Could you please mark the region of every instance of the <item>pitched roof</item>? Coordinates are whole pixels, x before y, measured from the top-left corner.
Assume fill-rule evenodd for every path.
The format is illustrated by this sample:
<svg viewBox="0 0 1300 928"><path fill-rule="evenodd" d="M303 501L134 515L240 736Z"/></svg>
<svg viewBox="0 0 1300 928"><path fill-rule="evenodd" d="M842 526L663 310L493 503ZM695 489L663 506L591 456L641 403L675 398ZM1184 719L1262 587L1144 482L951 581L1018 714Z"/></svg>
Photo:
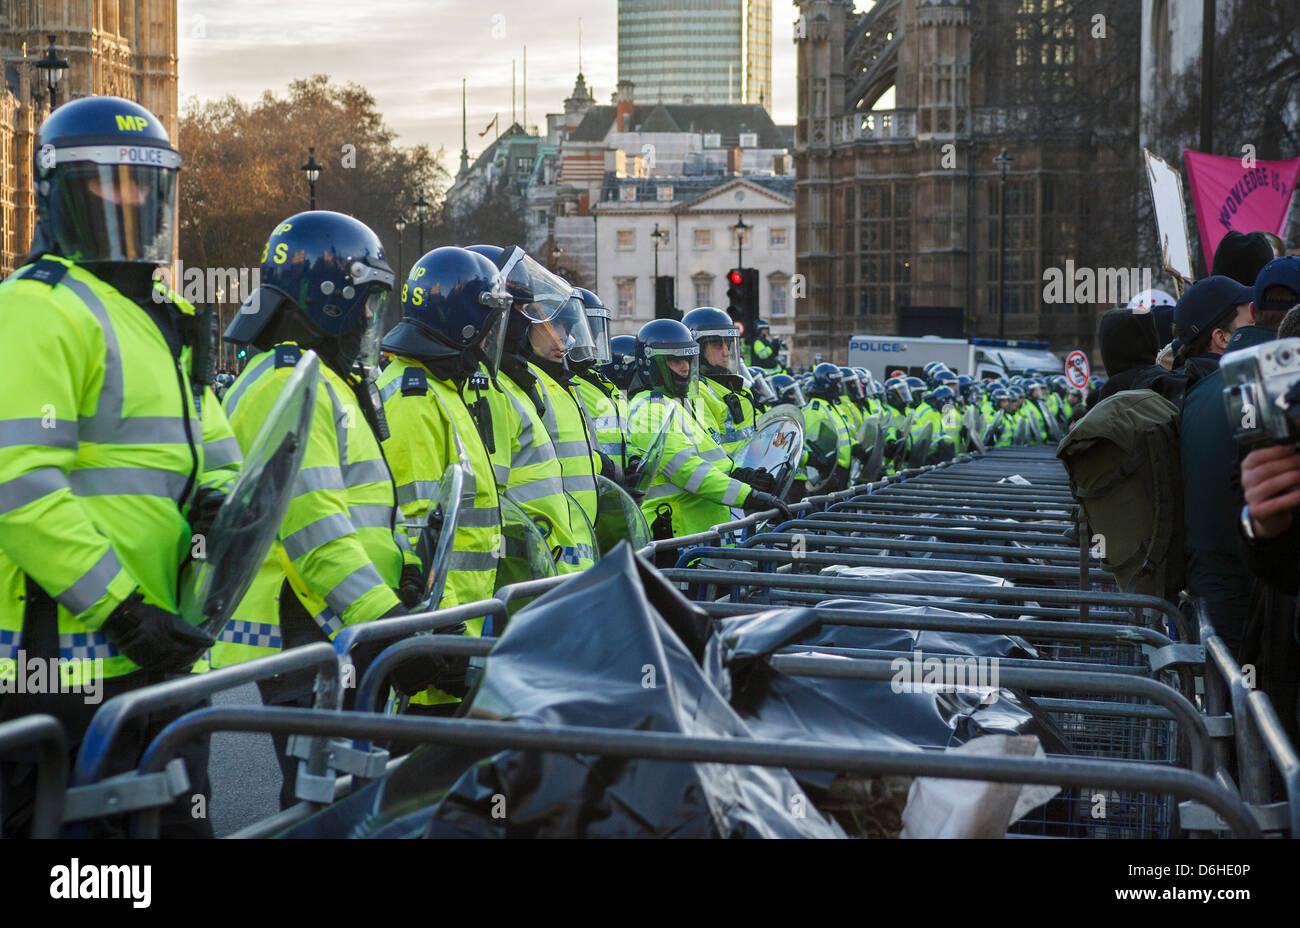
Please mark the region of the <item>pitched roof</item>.
<svg viewBox="0 0 1300 928"><path fill-rule="evenodd" d="M759 104L633 104L633 127L636 132L688 132L720 134L722 147L736 147L741 132L753 132L758 134L758 148L789 148L789 141L785 132L775 125L766 109ZM595 105L588 110L570 138L576 142L603 142L613 126L617 111L615 105Z"/></svg>

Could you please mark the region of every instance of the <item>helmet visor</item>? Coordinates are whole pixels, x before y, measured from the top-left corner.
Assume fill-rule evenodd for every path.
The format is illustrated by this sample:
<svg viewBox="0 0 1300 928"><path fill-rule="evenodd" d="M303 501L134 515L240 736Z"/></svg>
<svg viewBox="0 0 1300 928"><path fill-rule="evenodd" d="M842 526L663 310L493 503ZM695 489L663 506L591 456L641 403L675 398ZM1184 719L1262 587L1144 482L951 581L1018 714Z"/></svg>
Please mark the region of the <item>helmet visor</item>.
<svg viewBox="0 0 1300 928"><path fill-rule="evenodd" d="M687 345L665 345L647 348L649 362L656 375L657 382L668 394L687 399L695 399L698 395L700 348L694 343Z"/></svg>
<svg viewBox="0 0 1300 928"><path fill-rule="evenodd" d="M536 321L529 328L528 338L533 351L544 359L557 363L563 362L574 365L592 362L595 358L595 345L587 319L586 309L579 298L571 297L547 321Z"/></svg>
<svg viewBox="0 0 1300 928"><path fill-rule="evenodd" d="M731 375L743 378L745 372L742 362L740 343L740 330L738 326L729 326L724 328L697 330L694 334L701 350L701 367L705 375Z"/></svg>
<svg viewBox="0 0 1300 928"><path fill-rule="evenodd" d="M777 397L766 377L760 375L753 378L751 388L755 398L758 402L767 405L774 405L777 401Z"/></svg>
<svg viewBox="0 0 1300 928"><path fill-rule="evenodd" d="M78 261L131 262L159 265L170 264L173 259L176 217L177 169L152 165L75 162L56 167L50 199L49 228L65 257ZM173 154L157 149L164 156Z"/></svg>
<svg viewBox="0 0 1300 928"><path fill-rule="evenodd" d="M794 382L785 387L782 394L781 399L792 403L801 408L807 405L807 399L800 383Z"/></svg>
<svg viewBox="0 0 1300 928"><path fill-rule="evenodd" d="M573 288L561 278L544 268L517 246L503 251L497 260L497 265L514 299L522 305L522 312L534 321L543 323L558 314L572 296Z"/></svg>
<svg viewBox="0 0 1300 928"><path fill-rule="evenodd" d="M380 350L381 333L380 320L390 292L388 287L375 285L371 287L366 297L363 311L364 320L361 324L359 343L359 350L354 363L359 363L368 371L376 371Z"/></svg>
<svg viewBox="0 0 1300 928"><path fill-rule="evenodd" d="M495 316L479 346L482 353L482 358L488 374L494 381L500 368L501 360L503 356L509 315L509 311L498 308L494 310Z"/></svg>
<svg viewBox="0 0 1300 928"><path fill-rule="evenodd" d="M610 312L607 308L585 306L588 325L590 329L594 344L596 363L601 365L610 363L612 359L612 352L610 344Z"/></svg>

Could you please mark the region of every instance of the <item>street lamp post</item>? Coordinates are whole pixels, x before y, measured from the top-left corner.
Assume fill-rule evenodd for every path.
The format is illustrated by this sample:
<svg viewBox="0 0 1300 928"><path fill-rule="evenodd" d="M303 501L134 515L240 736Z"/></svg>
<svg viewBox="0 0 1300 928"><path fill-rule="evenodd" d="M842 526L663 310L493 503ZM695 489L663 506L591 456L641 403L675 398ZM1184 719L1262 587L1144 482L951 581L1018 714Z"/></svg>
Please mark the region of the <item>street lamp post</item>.
<svg viewBox="0 0 1300 928"><path fill-rule="evenodd" d="M399 215L395 221L395 228L399 236L398 243L398 264L396 281L397 285L394 289L397 293L399 306L401 297L400 290L404 284L403 267L403 233L409 222L404 215Z"/></svg>
<svg viewBox="0 0 1300 928"><path fill-rule="evenodd" d="M1006 248L1005 244L1006 224L1006 182L1008 171L1015 159L1004 149L993 159L1000 176L999 218L999 249L998 298L999 338L1005 338L1005 258Z"/></svg>
<svg viewBox="0 0 1300 928"><path fill-rule="evenodd" d="M660 313L671 309L671 307L660 307L661 299L660 295L658 250L663 239L668 236L667 230L661 230L657 221L651 234L653 244L654 266L654 274L652 282L656 318L660 318Z"/></svg>
<svg viewBox="0 0 1300 928"><path fill-rule="evenodd" d="M309 209L316 210L316 184L324 165L317 163L314 157L314 147L309 147L309 159L301 168L307 178L309 185Z"/></svg>
<svg viewBox="0 0 1300 928"><path fill-rule="evenodd" d="M743 244L745 231L753 227L744 223L743 218L743 213L738 213L738 222L732 228L736 233L736 237L738 253L737 267L743 269Z"/></svg>
<svg viewBox="0 0 1300 928"><path fill-rule="evenodd" d="M422 193L412 204L415 210L418 219L419 227L419 250L422 257L424 253L424 222L430 206L430 205Z"/></svg>
<svg viewBox="0 0 1300 928"><path fill-rule="evenodd" d="M35 62L35 67L45 72L50 107L52 111L56 106L56 98L58 86L69 69L68 61L58 56L55 47L55 35L48 35L49 45L44 56Z"/></svg>
<svg viewBox="0 0 1300 928"><path fill-rule="evenodd" d="M661 242L667 235L667 230L661 230L657 221L650 235L653 241L654 263L654 272L655 286L658 287L657 282L659 275L658 252Z"/></svg>

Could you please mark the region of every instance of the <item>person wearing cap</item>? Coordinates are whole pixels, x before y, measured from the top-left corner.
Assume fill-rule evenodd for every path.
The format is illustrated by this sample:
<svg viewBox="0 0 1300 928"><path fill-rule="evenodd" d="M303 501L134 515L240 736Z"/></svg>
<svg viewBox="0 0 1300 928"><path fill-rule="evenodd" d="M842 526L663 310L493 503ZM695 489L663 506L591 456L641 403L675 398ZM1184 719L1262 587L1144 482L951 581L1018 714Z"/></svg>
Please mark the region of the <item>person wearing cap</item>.
<svg viewBox="0 0 1300 928"><path fill-rule="evenodd" d="M1247 287L1253 286L1260 271L1276 256L1274 248L1266 233L1260 231L1245 233L1231 229L1220 241L1214 252L1210 276L1225 276Z"/></svg>
<svg viewBox="0 0 1300 928"><path fill-rule="evenodd" d="M1238 528L1243 497L1235 488L1234 474L1238 465L1238 449L1222 398L1222 374L1217 368L1189 387L1184 404L1181 435L1185 496L1184 507L1188 590L1206 599L1214 627L1234 654L1239 651L1250 606L1252 585L1246 554L1239 541ZM1205 320L1222 311L1221 302L1231 302L1240 321L1218 350L1223 353L1260 344L1276 338L1276 330L1289 309L1300 301L1300 257L1275 258L1258 274L1254 288L1246 288L1226 278L1209 278L1189 288L1184 298L1204 284L1219 280L1217 302L1199 310ZM1211 335L1218 347L1222 330L1217 328Z"/></svg>

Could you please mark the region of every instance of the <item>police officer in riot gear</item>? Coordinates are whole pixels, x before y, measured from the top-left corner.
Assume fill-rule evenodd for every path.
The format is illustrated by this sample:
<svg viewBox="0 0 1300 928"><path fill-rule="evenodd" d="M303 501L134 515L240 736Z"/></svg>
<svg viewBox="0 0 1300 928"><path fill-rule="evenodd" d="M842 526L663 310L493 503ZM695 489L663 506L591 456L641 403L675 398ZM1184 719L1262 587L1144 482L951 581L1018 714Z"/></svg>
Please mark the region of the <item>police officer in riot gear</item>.
<svg viewBox="0 0 1300 928"><path fill-rule="evenodd" d="M22 660L63 660L49 692L0 694L0 722L35 712L51 713L63 724L74 757L98 704L84 695L97 688L101 701L190 670L212 639L179 616L178 575L194 538L205 534L240 466L240 453L211 388L214 347L200 313L155 279L174 258L177 180L181 159L156 116L133 102L114 97L89 97L67 102L41 124L35 156L37 227L29 258L0 288L0 342L9 353L0 381L0 598L0 676ZM22 834L29 824L35 781L33 756L10 754L0 766L0 835ZM162 813L163 835L210 836L208 821L191 816L189 793L207 793L207 742L199 738L182 748L192 790ZM133 768L149 739L187 707L155 712L120 733L107 774ZM120 834L117 822L96 823L94 834Z"/></svg>

